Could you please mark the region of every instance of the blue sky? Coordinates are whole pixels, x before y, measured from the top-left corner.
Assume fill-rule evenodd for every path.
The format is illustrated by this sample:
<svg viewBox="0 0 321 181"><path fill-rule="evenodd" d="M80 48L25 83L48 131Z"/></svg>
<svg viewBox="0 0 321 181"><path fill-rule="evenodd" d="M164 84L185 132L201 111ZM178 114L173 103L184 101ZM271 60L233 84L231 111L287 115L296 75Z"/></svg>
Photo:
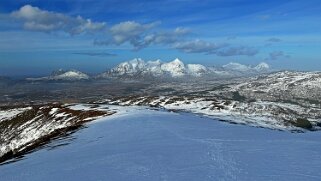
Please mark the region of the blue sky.
<svg viewBox="0 0 321 181"><path fill-rule="evenodd" d="M33 0L26 1L17 0L0 2L0 75L31 75L46 74L57 68L73 68L92 73L103 71L121 62L138 57L148 60L160 59L166 62L177 57L188 63L201 63L209 66L225 64L233 61L251 65L264 61L276 69L321 70L321 22L321 8L319 0L272 0L268 1L246 0L205 0L201 1L191 0L165 0L161 1L149 0L142 1L126 0L53 0L49 1Z"/></svg>

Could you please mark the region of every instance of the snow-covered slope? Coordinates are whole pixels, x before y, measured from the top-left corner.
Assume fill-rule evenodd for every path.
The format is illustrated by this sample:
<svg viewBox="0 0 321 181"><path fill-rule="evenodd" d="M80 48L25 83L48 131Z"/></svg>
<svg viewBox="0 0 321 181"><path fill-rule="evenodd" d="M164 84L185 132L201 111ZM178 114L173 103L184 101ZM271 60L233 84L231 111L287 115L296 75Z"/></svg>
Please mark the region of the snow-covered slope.
<svg viewBox="0 0 321 181"><path fill-rule="evenodd" d="M318 181L321 177L320 167L321 163L321 146L320 142L321 132L312 132L304 134L293 134L285 132L228 124L202 117L194 116L190 114L183 114L145 109L139 110L133 108L120 117L117 113L105 119L88 124L86 128L64 139L56 140L38 151L28 154L21 160L0 166L1 180L7 181L11 180L18 181L48 181L67 180L71 181L92 180L151 181L155 180L180 181L194 180L209 181L217 180L226 181L263 181L268 180L289 181Z"/></svg>
<svg viewBox="0 0 321 181"><path fill-rule="evenodd" d="M244 65L237 63L230 63L221 67L210 67L208 68L203 65L199 64L185 64L177 58L175 60L168 62L163 62L159 60L153 61L149 61L145 62L144 60L138 58L125 62L121 63L117 66L97 76L100 78L108 78L112 77L121 78L147 78L151 76L154 77L180 78L185 77L200 77L204 76L211 77L230 77L237 76L256 75L261 73L265 73L269 71L269 65L265 63L261 63L255 67Z"/></svg>
<svg viewBox="0 0 321 181"><path fill-rule="evenodd" d="M79 80L88 80L90 77L86 74L77 70L70 70L66 71L62 69L60 69L56 71L53 71L51 75L46 77L36 78L29 78L26 80L66 80L70 81Z"/></svg>

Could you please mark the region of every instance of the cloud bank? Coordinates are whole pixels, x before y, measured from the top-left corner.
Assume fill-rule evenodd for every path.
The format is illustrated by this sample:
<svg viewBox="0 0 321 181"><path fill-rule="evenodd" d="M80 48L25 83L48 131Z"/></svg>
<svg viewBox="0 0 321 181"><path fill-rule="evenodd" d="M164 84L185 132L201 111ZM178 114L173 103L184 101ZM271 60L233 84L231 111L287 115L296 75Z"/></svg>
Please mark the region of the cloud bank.
<svg viewBox="0 0 321 181"><path fill-rule="evenodd" d="M106 26L107 22L94 22L89 19L85 19L80 16L73 17L60 13L48 11L29 5L25 5L18 10L11 13L11 17L22 22L23 28L27 30L44 32L48 33L55 32L64 32L70 35L77 35L87 33L100 33L99 39L95 39L94 44L101 46L120 46L126 44L131 45L135 51L154 45L160 45L165 46L187 53L192 53L213 54L219 56L238 56L242 55L249 56L253 56L258 53L258 49L246 46L237 46L226 43L215 43L197 39L191 39L191 32L189 29L178 27L173 30L160 30L159 26L161 22L144 23L146 24L130 21L120 22L109 27Z"/></svg>

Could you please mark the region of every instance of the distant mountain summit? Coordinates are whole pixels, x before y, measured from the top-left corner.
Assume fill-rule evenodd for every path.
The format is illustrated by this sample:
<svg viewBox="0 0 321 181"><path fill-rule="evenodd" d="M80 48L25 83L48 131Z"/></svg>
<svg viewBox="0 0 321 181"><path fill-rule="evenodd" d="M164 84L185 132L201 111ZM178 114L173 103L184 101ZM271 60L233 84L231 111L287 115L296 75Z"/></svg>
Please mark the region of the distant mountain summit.
<svg viewBox="0 0 321 181"><path fill-rule="evenodd" d="M71 70L65 71L61 69L57 71L54 71L49 78L53 80L85 80L91 78L86 74L77 70Z"/></svg>
<svg viewBox="0 0 321 181"><path fill-rule="evenodd" d="M31 80L35 81L42 80L60 80L71 81L84 80L88 80L90 77L86 74L77 70L68 70L58 69L60 70L53 71L50 76L43 77L37 78L29 78L26 80Z"/></svg>
<svg viewBox="0 0 321 181"><path fill-rule="evenodd" d="M255 67L243 65L238 63L233 62L223 66L219 67L206 67L200 64L184 64L181 60L177 58L172 61L168 62L162 62L161 60L151 61L146 62L139 58L137 58L132 60L121 63L115 67L97 76L99 78L125 78L129 79L136 78L173 78L196 77L220 77L218 78L225 77L241 76L254 75L269 72L271 67L265 63L261 63Z"/></svg>
<svg viewBox="0 0 321 181"><path fill-rule="evenodd" d="M257 74L266 73L270 71L270 67L267 63L263 62L253 67L254 66L249 66L238 63L232 62L227 64L222 66L222 67L225 72L229 72L230 74L239 75L253 75Z"/></svg>
<svg viewBox="0 0 321 181"><path fill-rule="evenodd" d="M261 72L266 72L270 71L270 67L267 63L263 62L254 67L255 70Z"/></svg>

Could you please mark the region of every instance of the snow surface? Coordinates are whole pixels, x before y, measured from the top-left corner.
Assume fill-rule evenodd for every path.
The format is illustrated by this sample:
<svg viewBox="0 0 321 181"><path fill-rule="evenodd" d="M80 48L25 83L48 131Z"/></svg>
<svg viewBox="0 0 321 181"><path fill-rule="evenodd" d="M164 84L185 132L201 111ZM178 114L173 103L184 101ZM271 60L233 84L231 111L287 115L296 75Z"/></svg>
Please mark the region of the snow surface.
<svg viewBox="0 0 321 181"><path fill-rule="evenodd" d="M115 106L111 109L124 110L111 116L88 124L88 128L80 130L71 137L55 141L45 148L25 156L22 160L0 166L1 180L49 180L141 180L185 180L301 180L320 180L321 176L320 168L321 162L321 145L320 140L321 132L310 132L303 134L298 134L229 124L193 115L150 110L144 108L128 107L123 108ZM78 106L79 109L85 109L85 107Z"/></svg>

